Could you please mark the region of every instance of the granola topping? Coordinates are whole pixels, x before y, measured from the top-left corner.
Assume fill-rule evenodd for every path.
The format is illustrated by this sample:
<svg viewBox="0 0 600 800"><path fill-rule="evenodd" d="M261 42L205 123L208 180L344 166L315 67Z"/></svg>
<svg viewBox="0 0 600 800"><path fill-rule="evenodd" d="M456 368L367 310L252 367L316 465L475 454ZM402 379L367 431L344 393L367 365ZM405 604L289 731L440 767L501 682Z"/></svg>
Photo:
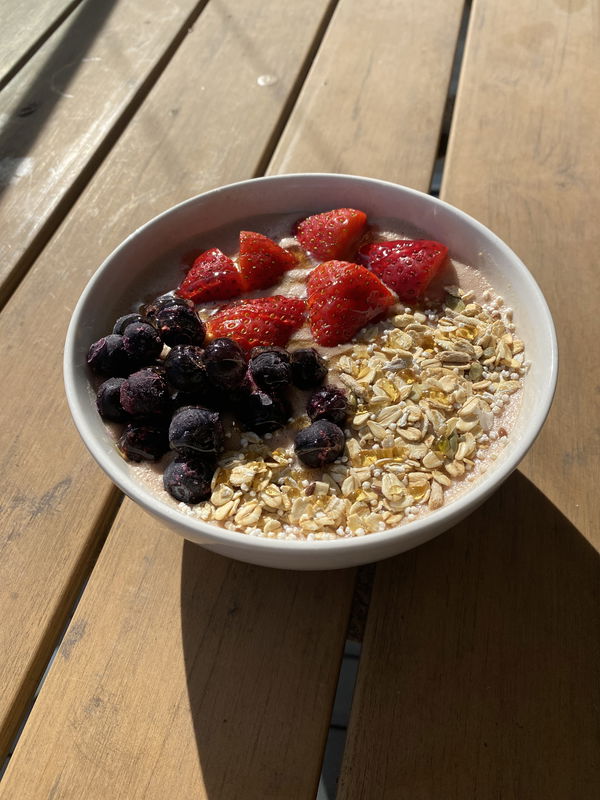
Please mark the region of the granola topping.
<svg viewBox="0 0 600 800"><path fill-rule="evenodd" d="M507 416L514 411L527 367L523 342L516 337L511 310L504 306L502 299L484 291L481 304L474 301L474 294L450 285L442 303L429 302L416 311L399 304L385 320L362 330L350 346L328 356L329 382L346 387L351 405L343 457L321 470L307 468L295 457L292 446L273 446L278 443L246 432L239 448L223 453L213 479L210 499L195 506L179 504L180 511L208 522L255 536L314 540L355 537L392 528L442 507L482 474L507 441ZM291 425L301 428L298 415Z"/></svg>

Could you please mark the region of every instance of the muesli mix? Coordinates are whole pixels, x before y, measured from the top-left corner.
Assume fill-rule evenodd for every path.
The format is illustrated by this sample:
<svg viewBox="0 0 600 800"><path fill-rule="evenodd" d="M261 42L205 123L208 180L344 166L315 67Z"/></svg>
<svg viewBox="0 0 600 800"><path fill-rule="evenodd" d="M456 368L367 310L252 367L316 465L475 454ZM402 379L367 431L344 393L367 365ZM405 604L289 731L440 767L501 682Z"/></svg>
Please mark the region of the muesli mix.
<svg viewBox="0 0 600 800"><path fill-rule="evenodd" d="M97 380L97 410L115 432L118 449L143 482L187 514L225 528L259 536L313 540L359 536L392 528L444 506L480 477L498 455L510 434L527 365L523 342L517 337L511 311L474 269L452 262L443 243L399 237L369 224L363 211L337 209L303 219L278 243L261 233L240 231L238 252L232 258L215 247L197 254L179 287L116 321L113 332L91 345L87 361Z"/></svg>

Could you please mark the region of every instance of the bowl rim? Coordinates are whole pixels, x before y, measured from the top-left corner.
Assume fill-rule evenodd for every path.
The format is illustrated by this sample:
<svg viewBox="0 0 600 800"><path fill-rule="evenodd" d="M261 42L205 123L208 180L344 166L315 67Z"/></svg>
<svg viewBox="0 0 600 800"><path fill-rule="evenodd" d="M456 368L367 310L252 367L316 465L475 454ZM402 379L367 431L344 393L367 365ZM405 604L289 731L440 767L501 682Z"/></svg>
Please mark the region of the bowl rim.
<svg viewBox="0 0 600 800"><path fill-rule="evenodd" d="M473 217L450 203L418 190L390 181L358 175L322 172L282 174L252 178L220 186L193 196L159 213L130 233L103 261L88 281L72 313L65 340L63 363L64 382L68 405L76 427L88 450L109 478L128 496L145 509L172 527L186 530L193 539L205 545L209 543L281 551L319 554L350 550L368 549L383 542L404 542L406 549L432 538L450 527L468 514L494 492L519 464L537 437L550 410L558 378L558 348L555 328L548 304L536 280L518 256L499 236ZM513 444L500 465L442 508L399 526L354 537L328 540L298 540L261 537L218 527L171 507L156 497L132 476L115 474L106 451L89 429L85 408L80 404L77 386L80 369L76 364L75 349L78 329L86 302L112 260L135 238L164 218L202 199L207 202L221 194L238 190L243 186L295 181L308 182L317 179L330 179L334 181L373 184L399 190L406 195L418 197L455 214L485 237L514 264L519 276L536 298L540 316L538 321L549 346L550 358L539 402L530 410L525 431Z"/></svg>

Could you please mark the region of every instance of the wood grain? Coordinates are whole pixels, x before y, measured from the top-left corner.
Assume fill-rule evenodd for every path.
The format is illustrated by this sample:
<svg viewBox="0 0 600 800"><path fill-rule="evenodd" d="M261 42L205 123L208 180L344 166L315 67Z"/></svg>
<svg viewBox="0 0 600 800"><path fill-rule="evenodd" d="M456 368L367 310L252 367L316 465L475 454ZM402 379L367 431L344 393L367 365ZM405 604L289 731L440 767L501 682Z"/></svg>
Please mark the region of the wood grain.
<svg viewBox="0 0 600 800"><path fill-rule="evenodd" d="M544 430L524 464L480 511L438 540L406 556L378 565L344 762L340 798L424 798L597 798L600 793L600 737L597 718L600 704L600 569L597 513L593 502L600 449L597 424L598 294L591 255L600 242L592 211L600 201L600 181L595 136L600 120L595 87L600 77L597 9L584 2L551 4L531 0L501 4L481 1L474 5L441 196L487 223L519 253L539 281L552 308L560 340L561 371L555 404Z"/></svg>
<svg viewBox="0 0 600 800"><path fill-rule="evenodd" d="M0 10L0 86L4 85L6 81L18 68L25 58L33 54L36 48L48 33L52 29L75 8L80 0L19 0L3 0Z"/></svg>
<svg viewBox="0 0 600 800"><path fill-rule="evenodd" d="M119 122L144 90L146 83L153 80L173 42L186 33L200 0L177 0L167 6L158 0L122 3L107 0L101 3L84 2L55 32L0 94L0 215L3 231L0 247L0 304L4 302L49 236L101 157L117 134Z"/></svg>
<svg viewBox="0 0 600 800"><path fill-rule="evenodd" d="M276 572L227 562L182 543L125 501L2 783L0 797L7 798L16 790L25 798L84 796L88 798L216 797L273 798L314 797L352 594L353 571L313 575ZM255 165L250 144L269 140L267 119L273 98L259 114L255 107L265 90L285 103L285 80L292 80L291 42L283 33L294 27L294 17L281 18L281 4L262 4L263 17L256 22L256 4L239 2L220 18L222 3L209 5L195 30L213 20L212 36L184 45L98 175L47 253L59 258L92 229L102 248L113 235L134 221L181 196L248 173ZM335 124L353 128L363 141L362 169L380 171L382 151L376 146L381 127L374 119L367 128L350 114ZM420 186L428 184L435 153L435 144L421 157ZM188 73L190 53L206 55L200 79ZM363 18L343 17L347 37L359 37ZM274 73L280 80L257 91L256 77ZM89 479L77 491L83 502L90 500L94 485ZM444 94L435 88L432 94L441 120ZM454 46L452 41L444 52L447 82ZM198 83L205 93L201 110L197 106ZM440 15L437 23L442 29L449 21ZM432 31L423 29L423 48ZM392 19L400 27L401 7ZM307 16L305 3L296 24ZM291 3L286 14L297 13Z"/></svg>
<svg viewBox="0 0 600 800"><path fill-rule="evenodd" d="M12 423L1 430L0 469L3 484L0 551L0 753L4 752L52 649L52 644L105 532L102 521L114 511L116 492L91 461L71 424L62 386L62 346L70 314L79 294L95 268L129 232L164 208L212 186L252 175L264 157L265 142L269 142L327 5L323 0L311 0L313 28L306 28L290 44L283 35L285 25L299 22L300 9L276 16L273 4L264 4L259 14L250 2L218 3L207 9L119 144L0 315L0 373L10 377L11 389L3 398L3 417ZM279 75L276 86L259 87L256 78L267 71ZM225 137L222 131L235 131L241 114L253 136L237 134ZM258 27L249 35L250 20L256 20Z"/></svg>
<svg viewBox="0 0 600 800"><path fill-rule="evenodd" d="M298 172L325 171L364 175L398 182L428 191L442 119L439 108L444 106L464 0L450 0L443 4L430 0L416 4L405 0L382 0L373 4L350 0L338 4L332 21L269 167L269 172Z"/></svg>

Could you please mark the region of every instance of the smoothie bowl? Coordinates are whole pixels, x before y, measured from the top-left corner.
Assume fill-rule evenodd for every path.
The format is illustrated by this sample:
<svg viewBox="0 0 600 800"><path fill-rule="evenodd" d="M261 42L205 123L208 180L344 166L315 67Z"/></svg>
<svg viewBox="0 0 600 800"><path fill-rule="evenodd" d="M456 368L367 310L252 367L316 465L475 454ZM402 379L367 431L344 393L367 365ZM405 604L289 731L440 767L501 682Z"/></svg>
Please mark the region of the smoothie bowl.
<svg viewBox="0 0 600 800"><path fill-rule="evenodd" d="M103 470L134 501L173 530L215 552L255 564L292 569L337 569L392 556L426 541L460 521L491 494L520 462L539 432L550 407L557 376L556 338L550 313L537 284L517 256L493 233L464 213L432 197L398 185L356 176L307 174L255 179L217 189L186 201L153 219L126 239L98 269L78 301L67 335L64 363L66 391L73 418L86 445Z"/></svg>

